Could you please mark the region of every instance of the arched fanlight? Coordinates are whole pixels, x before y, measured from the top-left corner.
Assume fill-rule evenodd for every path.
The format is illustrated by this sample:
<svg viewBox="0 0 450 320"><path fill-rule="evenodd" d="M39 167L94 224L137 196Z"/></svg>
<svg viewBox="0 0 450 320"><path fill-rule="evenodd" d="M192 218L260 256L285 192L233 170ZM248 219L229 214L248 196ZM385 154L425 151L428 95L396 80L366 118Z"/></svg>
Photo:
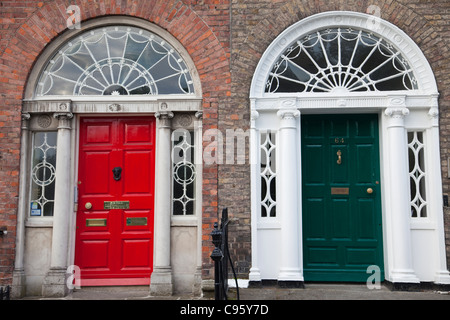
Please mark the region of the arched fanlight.
<svg viewBox="0 0 450 320"><path fill-rule="evenodd" d="M90 30L64 44L58 52L52 56L40 76L36 90L36 96L72 95L76 96L85 95L145 95L168 94L194 94L194 87L191 75L185 62L176 50L166 41L154 34L146 30L134 27L124 26L109 26Z"/></svg>
<svg viewBox="0 0 450 320"><path fill-rule="evenodd" d="M349 28L332 28L311 33L297 40L284 51L273 66L266 83L265 93L288 92L323 92L344 93L349 92L372 91L417 90L417 82L411 67L407 61L393 45L380 37L366 31Z"/></svg>

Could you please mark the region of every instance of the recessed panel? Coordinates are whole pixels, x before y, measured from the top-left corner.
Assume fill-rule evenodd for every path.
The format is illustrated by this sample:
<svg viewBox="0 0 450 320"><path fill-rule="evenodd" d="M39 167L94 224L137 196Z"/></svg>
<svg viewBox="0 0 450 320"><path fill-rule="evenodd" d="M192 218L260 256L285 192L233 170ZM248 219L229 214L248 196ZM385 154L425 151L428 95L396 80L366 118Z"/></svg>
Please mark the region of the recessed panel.
<svg viewBox="0 0 450 320"><path fill-rule="evenodd" d="M82 267L87 268L108 268L109 246L110 243L109 240L86 240L81 242L82 248L81 247L82 257Z"/></svg>
<svg viewBox="0 0 450 320"><path fill-rule="evenodd" d="M147 142L147 143L152 141L152 129L151 124L138 124L126 123L124 126L125 135L125 139L124 143L126 143Z"/></svg>
<svg viewBox="0 0 450 320"><path fill-rule="evenodd" d="M151 251L151 246L152 242L151 239L132 239L128 240L123 240L123 261L122 268L149 268L151 267L150 263L151 259L150 255Z"/></svg>
<svg viewBox="0 0 450 320"><path fill-rule="evenodd" d="M88 125L86 129L86 144L111 143L111 129L110 125Z"/></svg>

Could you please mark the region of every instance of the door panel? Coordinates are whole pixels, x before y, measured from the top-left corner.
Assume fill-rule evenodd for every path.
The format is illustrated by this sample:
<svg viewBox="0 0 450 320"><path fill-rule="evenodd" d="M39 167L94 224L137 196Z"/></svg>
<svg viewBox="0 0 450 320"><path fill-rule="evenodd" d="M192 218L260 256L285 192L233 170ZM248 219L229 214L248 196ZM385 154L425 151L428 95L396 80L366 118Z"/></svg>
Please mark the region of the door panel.
<svg viewBox="0 0 450 320"><path fill-rule="evenodd" d="M81 269L82 285L94 285L149 284L153 263L154 172L154 150L155 122L154 117L141 117L139 118L82 118L80 123L79 192L77 222L77 232L75 262ZM121 168L121 174L115 178L113 168ZM85 207L89 203L92 207Z"/></svg>
<svg viewBox="0 0 450 320"><path fill-rule="evenodd" d="M381 226L381 211L377 115L308 115L302 117L302 175L303 213L304 275L306 281L366 281L368 276L366 270L369 265L377 265L383 270ZM373 189L372 193L367 192L368 188Z"/></svg>

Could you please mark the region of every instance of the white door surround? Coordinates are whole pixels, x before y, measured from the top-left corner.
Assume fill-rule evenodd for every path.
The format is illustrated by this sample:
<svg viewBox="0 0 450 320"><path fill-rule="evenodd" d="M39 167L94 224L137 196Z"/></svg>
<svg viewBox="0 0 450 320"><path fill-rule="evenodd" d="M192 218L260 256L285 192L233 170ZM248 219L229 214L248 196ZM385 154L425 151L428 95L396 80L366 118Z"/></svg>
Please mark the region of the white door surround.
<svg viewBox="0 0 450 320"><path fill-rule="evenodd" d="M303 282L301 181L300 126L302 114L365 113L379 114L379 123L384 260L385 280L394 283L410 283L429 282L449 284L450 278L446 263L445 243L442 202L438 115L438 92L432 69L418 46L401 30L387 21L363 13L335 11L321 13L305 18L283 31L269 46L262 56L254 74L250 90L251 116L251 139L250 144L252 203L252 267L250 271L250 281L272 280L298 282ZM352 91L341 87L333 89L325 83L326 90L287 90L283 92L270 89L274 76L279 83L287 79L293 85L318 86L308 78L306 69L298 66L298 60L287 58L297 44L303 51L311 34L320 37L334 28L341 35L341 29L350 34L358 30L382 43L406 66L413 84L406 90L372 89ZM344 70L339 52L339 61L335 63L327 61L330 73ZM286 70L293 65L291 74L273 74L284 62ZM426 207L426 214L413 213L411 208ZM321 44L324 54L326 38L322 36ZM273 187L273 179L277 182L272 195L268 190ZM409 150L417 155L415 159L408 155ZM266 170L270 161L271 170Z"/></svg>

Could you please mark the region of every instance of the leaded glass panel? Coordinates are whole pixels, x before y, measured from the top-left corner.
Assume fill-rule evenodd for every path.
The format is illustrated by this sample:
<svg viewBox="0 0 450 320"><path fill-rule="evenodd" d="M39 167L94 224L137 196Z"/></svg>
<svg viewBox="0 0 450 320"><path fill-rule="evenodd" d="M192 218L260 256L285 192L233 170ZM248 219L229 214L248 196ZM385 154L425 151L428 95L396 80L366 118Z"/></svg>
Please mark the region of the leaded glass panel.
<svg viewBox="0 0 450 320"><path fill-rule="evenodd" d="M30 210L30 216L53 216L54 204L56 169L56 145L57 132L35 132L34 137L32 156L31 181Z"/></svg>
<svg viewBox="0 0 450 320"><path fill-rule="evenodd" d="M178 130L174 131L173 136L172 156L173 162L172 172L173 180L173 215L194 215L195 192L196 168L194 162L194 132L183 129Z"/></svg>
<svg viewBox="0 0 450 320"><path fill-rule="evenodd" d="M329 92L338 93L376 91L409 90L417 90L417 82L411 67L408 62L392 44L377 36L372 33L361 30L355 30L351 28L332 28L312 33L303 38L299 39L285 50L273 67L267 80L265 93L286 92Z"/></svg>
<svg viewBox="0 0 450 320"><path fill-rule="evenodd" d="M130 26L109 26L88 31L66 43L50 60L40 77L36 90L37 96L60 95L141 95L172 94L193 94L194 90L192 78L186 64L177 51L167 42L149 31Z"/></svg>

